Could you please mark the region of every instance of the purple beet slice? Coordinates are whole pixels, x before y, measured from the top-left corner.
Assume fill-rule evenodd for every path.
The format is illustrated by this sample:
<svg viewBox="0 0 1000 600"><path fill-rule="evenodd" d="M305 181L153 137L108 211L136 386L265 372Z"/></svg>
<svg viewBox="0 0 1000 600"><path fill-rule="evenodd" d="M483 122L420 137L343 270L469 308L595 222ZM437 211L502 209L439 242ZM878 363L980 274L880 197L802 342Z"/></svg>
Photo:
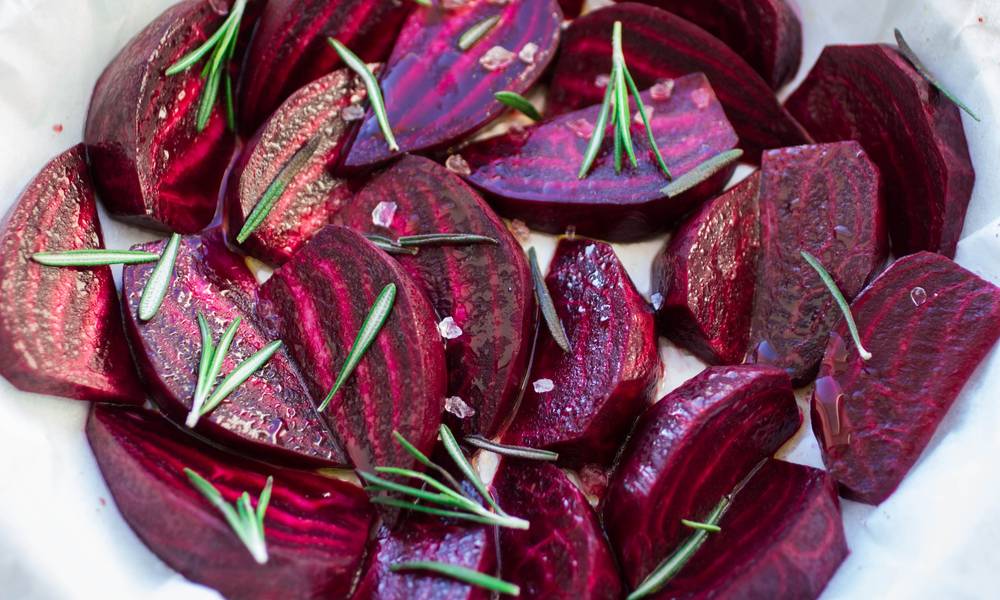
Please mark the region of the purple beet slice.
<svg viewBox="0 0 1000 600"><path fill-rule="evenodd" d="M682 525L681 519L700 520L763 459L771 456L799 427L801 418L788 377L781 369L764 366L736 366L732 367L710 367L666 396L642 415L620 455L603 502L603 519L612 547L617 554L628 584L634 589L691 531Z"/></svg>
<svg viewBox="0 0 1000 600"><path fill-rule="evenodd" d="M392 130L402 152L413 152L441 147L466 136L506 112L507 108L493 96L498 91L526 92L543 73L554 55L559 39L562 14L556 0L497 2L493 0L468 0L451 7L418 9L411 14L399 35L380 82ZM370 109L343 165L347 168L360 168L386 161L393 155ZM459 46L461 36L476 26L496 16L500 20L467 50Z"/></svg>
<svg viewBox="0 0 1000 600"><path fill-rule="evenodd" d="M454 425L466 434L479 433L491 438L503 429L513 416L527 373L535 327L535 303L531 275L522 249L501 220L462 179L431 160L408 155L372 180L337 216L335 221L359 231L396 238L416 234L461 232L489 236L500 243L422 247L417 255L396 257L410 276L426 291L439 319L451 317L463 332L459 337L447 340L448 396L460 398L476 412L463 418L451 418ZM379 220L373 216L381 210L384 214ZM389 223L387 228L374 222Z"/></svg>
<svg viewBox="0 0 1000 600"><path fill-rule="evenodd" d="M860 359L843 321L832 331L812 400L812 421L827 467L847 498L877 505L890 496L919 457L969 377L1000 337L1000 289L941 256L923 251L896 261L852 303L851 309L860 330L862 344L874 355L867 362Z"/></svg>
<svg viewBox="0 0 1000 600"><path fill-rule="evenodd" d="M328 225L283 265L261 289L258 310L303 369L307 385L314 398L323 399L328 394L377 295L390 282L398 287L394 305L380 332L355 369L323 414L356 468L370 472L375 466L413 467L416 460L393 439L396 430L425 454L430 454L436 440L444 402L447 380L444 351L433 310L421 289L394 260L351 229Z"/></svg>
<svg viewBox="0 0 1000 600"><path fill-rule="evenodd" d="M605 93L602 85L611 69L611 36L613 23L620 20L623 25L623 49L626 61L639 89L645 89L662 80L680 77L695 72L703 72L708 78L739 137L748 159L756 161L762 151L766 149L810 143L811 137L780 105L771 88L742 58L722 42L694 24L658 8L632 3L624 3L597 10L578 19L564 32L546 105L547 115L553 116L601 102Z"/></svg>
<svg viewBox="0 0 1000 600"><path fill-rule="evenodd" d="M760 173L756 172L717 198L705 204L682 224L654 259L651 278L654 304L657 308L657 324L660 332L711 364L738 364L742 361L747 349L759 251L758 195L760 187Z"/></svg>
<svg viewBox="0 0 1000 600"><path fill-rule="evenodd" d="M827 46L808 76L787 102L787 107L819 141L858 140L881 171L886 191L893 254L899 256L925 250L953 257L973 188L975 176L958 107L927 82L893 47L883 45Z"/></svg>
<svg viewBox="0 0 1000 600"><path fill-rule="evenodd" d="M888 246L879 172L856 141L768 151L763 155L760 190L761 246L747 362L772 364L785 368L796 385L806 383L814 377L823 353L829 332L841 317L833 296L817 274L801 255L804 250L819 259L849 302L885 261Z"/></svg>
<svg viewBox="0 0 1000 600"><path fill-rule="evenodd" d="M663 230L702 200L719 192L736 167L731 165L689 191L671 199L661 190L669 183L655 162L643 126L633 123L632 132L639 164L616 175L613 158L613 134L607 135L602 149L586 179L577 176L601 107L593 106L466 147L461 154L472 170L467 180L488 194L494 206L504 216L520 219L535 229L559 234L571 226L579 233L616 241L632 241ZM658 146L675 179L705 161L735 147L738 140L706 78L698 73L676 79L671 92L661 86L641 94Z"/></svg>
<svg viewBox="0 0 1000 600"><path fill-rule="evenodd" d="M103 239L83 145L78 145L56 157L31 181L0 224L0 356L0 373L17 389L89 401L143 404L145 395L134 369L121 325L117 297L110 267L73 268L44 266L31 260L34 253L103 247Z"/></svg>
<svg viewBox="0 0 1000 600"><path fill-rule="evenodd" d="M200 66L170 77L164 75L167 68L205 42L220 27L226 13L226 3L206 0L187 0L170 8L132 39L107 67L95 86L88 114L84 139L102 201L113 216L141 225L183 233L195 233L211 223L216 212L219 187L235 146L235 136L228 132L222 104L217 102L206 128L199 134L196 129L197 112L206 80L200 77Z"/></svg>
<svg viewBox="0 0 1000 600"><path fill-rule="evenodd" d="M86 434L104 478L123 517L151 551L190 580L214 588L228 598L347 598L363 556L375 513L364 492L352 484L302 471L284 470L240 459L192 439L152 411L95 406L87 423ZM259 566L217 509L189 483L183 468L190 468L211 482L230 504L245 491L256 499L269 475L274 477L273 491L263 520L269 560Z"/></svg>
<svg viewBox="0 0 1000 600"><path fill-rule="evenodd" d="M526 391L520 409L503 440L507 443L557 451L563 463L576 466L586 463L610 464L636 417L652 402L661 368L652 310L637 290L609 244L577 237L560 239L551 264L546 284L570 343L570 353L562 350L547 329L541 332L530 377L534 385Z"/></svg>

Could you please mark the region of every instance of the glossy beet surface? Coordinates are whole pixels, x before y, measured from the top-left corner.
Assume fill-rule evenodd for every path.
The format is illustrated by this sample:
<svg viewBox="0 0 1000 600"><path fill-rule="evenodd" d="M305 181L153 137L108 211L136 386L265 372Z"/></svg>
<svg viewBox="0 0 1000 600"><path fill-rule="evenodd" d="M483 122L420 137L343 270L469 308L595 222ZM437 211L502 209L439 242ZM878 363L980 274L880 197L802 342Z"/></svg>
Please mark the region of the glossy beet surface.
<svg viewBox="0 0 1000 600"><path fill-rule="evenodd" d="M550 380L554 388L546 391L527 390L516 418L504 438L506 443L556 450L564 463L575 465L591 462L605 464L611 461L635 419L652 400L661 370L652 310L638 292L609 244L581 238L563 239L559 242L546 282L561 322L569 339L571 352L563 351L546 328L541 332L530 377L531 382Z"/></svg>
<svg viewBox="0 0 1000 600"><path fill-rule="evenodd" d="M740 366L736 367L710 367L669 394L643 414L622 451L603 503L603 521L628 583L633 588L640 582L691 532L681 524L681 519L702 520L722 497L727 494L763 459L772 455L799 427L801 418L787 374L773 367Z"/></svg>
<svg viewBox="0 0 1000 600"><path fill-rule="evenodd" d="M712 364L737 364L742 362L747 347L759 252L758 194L760 187L760 174L754 173L719 197L707 203L684 222L654 259L652 270L653 303L657 310L657 329L672 340Z"/></svg>
<svg viewBox="0 0 1000 600"><path fill-rule="evenodd" d="M49 162L27 186L0 225L0 357L0 374L20 390L84 400L142 404L145 396L135 372L123 334L112 273L109 267L75 268L42 266L30 258L38 252L104 247L92 186L82 145L70 149Z"/></svg>
<svg viewBox="0 0 1000 600"><path fill-rule="evenodd" d="M572 225L578 233L616 241L634 240L667 229L671 223L703 199L719 192L735 168L726 168L699 186L672 199L661 191L669 182L655 162L644 127L633 122L631 131L639 166L615 173L613 155L614 129L607 133L602 150L586 178L580 179L578 175L600 106L592 106L528 128L514 130L463 149L461 153L471 168L470 182L487 193L502 215L522 220L534 229L560 234ZM642 94L657 144L674 178L679 177L711 158L736 146L737 138L705 77L699 74L679 78L671 86L659 86Z"/></svg>
<svg viewBox="0 0 1000 600"><path fill-rule="evenodd" d="M194 440L151 411L96 406L89 417L86 434L98 465L123 517L151 551L190 580L214 588L228 598L261 599L283 597L306 598L345 598L350 592L375 515L363 490L351 484L300 471L283 470L235 458ZM190 484L182 469L191 468L213 484L230 504L245 491L256 501L269 475L274 477L273 490L263 523L269 559L265 565L257 564L218 510Z"/></svg>
<svg viewBox="0 0 1000 600"><path fill-rule="evenodd" d="M144 287L156 263L125 267L123 274L123 299L126 329L144 380L159 406L176 422L183 423L190 411L199 372L201 344L197 315L200 311L206 318L216 345L233 320L242 319L220 374L224 377L241 362L276 338L263 330L254 313L257 283L242 258L227 249L217 230L202 237L186 237L181 244L169 292L156 316L146 323L137 318L137 310ZM281 349L259 370L210 413L198 419L197 431L214 441L244 451L296 463L346 464L345 454L316 410L301 375L285 349ZM164 241L138 247L158 254L163 250Z"/></svg>
<svg viewBox="0 0 1000 600"><path fill-rule="evenodd" d="M443 146L466 136L505 112L507 108L494 98L494 92L505 91L526 92L541 75L554 55L559 38L562 15L556 0L533 0L525 2L499 2L488 0L468 0L460 3L449 2L433 7L421 7L414 11L401 31L380 83L393 132L402 152L411 152ZM359 168L382 162L394 156L383 136L373 112L370 110L344 163L346 168ZM486 20L498 16L500 20L467 51L459 47L459 40L467 31Z"/></svg>
<svg viewBox="0 0 1000 600"><path fill-rule="evenodd" d="M377 295L391 282L398 288L393 309L377 337L323 414L356 468L369 471L376 466L413 467L416 461L392 438L395 429L427 455L434 445L441 418L447 383L443 345L433 311L424 294L395 261L357 233L342 227L326 226L262 287L259 314L285 343L300 366L314 399L326 398Z"/></svg>
<svg viewBox="0 0 1000 600"><path fill-rule="evenodd" d="M464 433L481 433L492 438L511 420L522 391L535 332L535 306L532 280L523 250L494 212L461 178L431 160L408 155L372 180L337 216L336 221L359 231L396 238L415 234L464 232L491 237L500 243L422 247L416 255L395 256L403 268L427 293L439 320L452 316L462 335L446 341L449 382L448 397L458 397L475 410L475 414L449 418Z"/></svg>
<svg viewBox="0 0 1000 600"><path fill-rule="evenodd" d="M114 216L141 225L184 233L194 233L208 225L216 213L218 189L234 149L235 137L227 131L222 103L217 102L206 128L199 134L196 129L197 112L206 81L200 77L201 65L169 78L164 74L167 68L205 42L223 23L227 4L220 0L187 0L170 8L133 38L108 66L95 86L88 114L84 139L101 199Z"/></svg>
<svg viewBox="0 0 1000 600"><path fill-rule="evenodd" d="M920 253L898 260L853 302L852 308L864 345L874 356L863 362L855 350L845 324L841 321L831 334L813 397L813 424L827 467L847 497L871 504L879 504L893 492L920 455L971 374L1000 337L1000 290L940 255Z"/></svg>
<svg viewBox="0 0 1000 600"><path fill-rule="evenodd" d="M892 249L897 256L925 250L953 257L962 228L975 177L958 108L934 88L892 47L881 45L827 46L807 78L786 103L789 109L819 141L858 140L881 172L885 184Z"/></svg>
<svg viewBox="0 0 1000 600"><path fill-rule="evenodd" d="M795 384L805 384L815 375L829 332L841 317L833 296L815 271L800 254L804 250L816 257L831 275L842 293L850 302L885 260L888 246L878 170L855 141L769 151L763 156L760 194L761 248L747 362L774 364L786 369Z"/></svg>

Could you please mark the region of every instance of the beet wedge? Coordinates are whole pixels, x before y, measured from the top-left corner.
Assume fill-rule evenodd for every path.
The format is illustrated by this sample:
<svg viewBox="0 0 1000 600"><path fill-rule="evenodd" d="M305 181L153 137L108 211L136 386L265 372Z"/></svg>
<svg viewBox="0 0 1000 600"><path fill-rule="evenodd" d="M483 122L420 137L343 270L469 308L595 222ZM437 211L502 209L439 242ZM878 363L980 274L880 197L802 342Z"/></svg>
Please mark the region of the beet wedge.
<svg viewBox="0 0 1000 600"><path fill-rule="evenodd" d="M657 166L642 125L631 124L638 166L615 174L613 155L613 135L608 135L590 173L582 180L578 175L600 107L594 106L524 129L517 129L465 148L461 154L472 170L467 180L487 194L498 211L505 216L520 219L533 228L552 233L561 233L572 226L581 234L617 241L632 241L663 231L700 201L719 192L732 173L735 165L725 168L691 190L670 199L662 190L669 182ZM641 97L648 111L656 142L673 176L678 178L707 160L736 146L737 138L706 79L700 73L676 79L671 93L660 87L644 92Z"/></svg>
<svg viewBox="0 0 1000 600"><path fill-rule="evenodd" d="M851 309L860 330L862 344L873 356L864 362L855 349L845 323L839 323L830 336L812 400L812 426L818 437L825 464L847 498L877 505L890 496L919 457L969 377L1000 337L1000 288L972 274L945 257L923 251L896 261L852 303Z"/></svg>
<svg viewBox="0 0 1000 600"><path fill-rule="evenodd" d="M484 235L499 242L495 244L424 246L416 255L396 255L403 268L428 294L439 319L452 317L462 334L446 341L449 380L448 397L458 397L476 412L463 418L450 419L464 434L479 433L492 438L508 424L523 390L535 330L535 303L531 275L521 247L488 205L457 176L429 159L408 155L372 180L339 214L334 221L359 231L394 238L410 235L457 232Z"/></svg>
<svg viewBox="0 0 1000 600"><path fill-rule="evenodd" d="M32 260L34 253L103 247L103 239L83 146L79 144L56 157L31 181L0 224L0 353L0 374L20 390L89 401L142 404L146 397L135 371L123 333L114 283L110 267L73 268L44 266Z"/></svg>
<svg viewBox="0 0 1000 600"><path fill-rule="evenodd" d="M187 237L181 242L170 290L155 318L143 323L136 314L141 295L155 263L125 267L123 274L123 299L126 328L142 375L158 406L176 423L184 423L191 409L197 383L202 347L197 314L204 314L216 346L228 326L238 318L242 319L221 371L222 376L232 371L238 364L276 338L265 331L253 312L258 284L242 258L227 249L219 231L214 230L201 237ZM260 369L212 411L198 419L196 431L215 442L248 453L298 465L346 465L346 456L314 405L301 374L283 347ZM161 252L164 241L138 247L153 252Z"/></svg>
<svg viewBox="0 0 1000 600"><path fill-rule="evenodd" d="M216 212L218 191L235 146L235 136L228 131L221 103L217 102L205 129L200 134L196 128L197 115L206 80L200 77L201 67L197 66L174 76L165 76L166 69L205 42L221 25L225 17L226 3L206 0L185 0L169 9L133 38L107 67L95 86L87 119L84 139L101 199L114 217L144 226L184 233L197 233L211 222Z"/></svg>
<svg viewBox="0 0 1000 600"><path fill-rule="evenodd" d="M923 250L937 252L953 258L962 229L975 178L959 110L954 104L932 86L892 47L881 45L827 46L802 84L788 100L786 106L819 141L858 140L879 169L885 184L893 254L899 256Z"/></svg>
<svg viewBox="0 0 1000 600"><path fill-rule="evenodd" d="M773 367L740 366L736 367L710 367L666 396L642 415L620 455L603 503L603 519L612 547L616 551L628 584L634 588L687 537L688 529L682 525L681 519L700 520L764 458L769 457L798 430L801 418L787 374Z"/></svg>
<svg viewBox="0 0 1000 600"><path fill-rule="evenodd" d="M394 305L379 334L323 414L356 468L370 472L375 466L414 467L414 458L396 442L392 432L397 431L422 452L429 454L435 442L443 408L447 381L444 351L433 310L423 293L396 262L357 233L342 227L326 226L261 288L258 310L298 361L314 399L326 398L377 295L390 283L397 287Z"/></svg>
<svg viewBox="0 0 1000 600"><path fill-rule="evenodd" d="M376 514L363 491L352 484L300 471L285 470L243 460L220 452L189 437L152 411L94 406L85 431L102 474L123 517L153 553L188 579L215 589L228 598L347 598L359 567ZM230 505L244 490L256 499L269 475L274 477L273 490L263 520L268 561L259 565L218 510L189 481L183 469L190 468L212 483Z"/></svg>
<svg viewBox="0 0 1000 600"><path fill-rule="evenodd" d="M386 66L381 85L392 130L402 152L413 152L441 147L463 138L504 113L508 109L493 96L499 91L526 92L542 74L553 57L558 43L562 14L556 0L534 0L527 2L499 2L488 0L469 0L452 7L418 9L412 13L402 30ZM344 163L344 168L357 169L386 161L393 156L373 113L370 109ZM464 33L494 17L500 17L496 24L464 51L460 46Z"/></svg>
<svg viewBox="0 0 1000 600"><path fill-rule="evenodd" d="M764 149L811 143L811 137L780 105L771 88L743 59L715 37L680 17L654 7L630 3L624 3L597 10L578 19L564 32L546 105L547 114L553 116L601 102L605 92L601 84L610 72L612 63L611 38L613 22L621 21L623 25L623 48L626 61L639 89L645 89L664 79L676 78L695 72L703 72L709 79L750 160L756 161Z"/></svg>
<svg viewBox="0 0 1000 600"><path fill-rule="evenodd" d="M653 312L638 292L609 244L581 238L564 238L559 242L545 281L570 344L570 352L564 352L547 329L541 332L530 377L532 388L527 390L518 413L503 439L507 443L557 451L563 464L579 466L585 463L609 464L635 419L652 401L661 370Z"/></svg>
<svg viewBox="0 0 1000 600"><path fill-rule="evenodd" d="M807 383L815 376L830 331L841 316L832 294L801 254L804 250L816 257L831 275L842 293L850 302L885 261L888 246L879 172L855 141L769 151L763 156L760 192L761 245L747 362L772 364L785 368L796 385Z"/></svg>
<svg viewBox="0 0 1000 600"><path fill-rule="evenodd" d="M717 198L705 204L681 225L654 259L651 279L653 303L657 310L657 324L660 332L711 364L737 364L743 361L748 342L759 252L758 194L760 187L760 172L753 174Z"/></svg>

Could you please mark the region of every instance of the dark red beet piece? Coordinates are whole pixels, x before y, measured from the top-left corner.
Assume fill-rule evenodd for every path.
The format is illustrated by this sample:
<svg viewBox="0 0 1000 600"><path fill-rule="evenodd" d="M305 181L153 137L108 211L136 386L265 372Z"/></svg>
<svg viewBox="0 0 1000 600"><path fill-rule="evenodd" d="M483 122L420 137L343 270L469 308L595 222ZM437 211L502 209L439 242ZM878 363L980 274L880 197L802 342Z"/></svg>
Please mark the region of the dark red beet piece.
<svg viewBox="0 0 1000 600"><path fill-rule="evenodd" d="M440 319L451 316L462 330L462 336L447 341L448 395L459 397L477 412L465 419L451 419L464 433L480 433L492 438L511 420L525 381L534 336L535 312L533 285L523 250L489 206L460 178L431 160L409 155L372 180L334 220L359 231L397 238L417 234L462 232L488 236L499 241L499 245L478 245L423 247L416 256L396 256L402 266L427 293ZM383 202L396 204L389 228L374 225L373 211Z"/></svg>
<svg viewBox="0 0 1000 600"><path fill-rule="evenodd" d="M815 376L829 332L841 316L834 298L817 273L802 257L801 251L809 252L822 263L848 301L855 297L872 275L884 264L888 248L879 172L855 141L776 150L765 153L762 161L760 193L761 245L747 362L774 364L786 369L796 385L807 383Z"/></svg>
<svg viewBox="0 0 1000 600"><path fill-rule="evenodd" d="M656 164L643 126L633 123L632 132L639 166L615 174L613 156L613 130L606 135L604 146L586 179L577 177L600 107L594 106L524 129L517 129L465 148L461 153L472 169L469 181L487 193L501 214L522 220L533 228L559 234L572 225L579 233L616 241L631 241L662 231L701 200L719 192L733 172L734 164L687 192L670 199L661 191L669 182ZM659 149L674 178L681 176L712 157L735 147L738 140L706 79L700 73L677 79L669 96L651 90L642 94L643 102L652 113L650 120Z"/></svg>
<svg viewBox="0 0 1000 600"><path fill-rule="evenodd" d="M700 520L763 459L772 455L799 427L801 418L788 377L781 369L762 366L710 367L666 396L643 414L619 457L603 503L603 521L630 586L634 589L691 531L682 525L681 519Z"/></svg>
<svg viewBox="0 0 1000 600"><path fill-rule="evenodd" d="M609 75L611 68L611 37L613 22L623 22L623 48L627 64L640 90L650 87L659 80L679 77L701 71L708 77L740 139L741 147L749 153L746 158L756 161L763 149L810 143L811 139L804 129L782 108L769 85L737 54L709 33L679 17L654 7L630 3L624 3L597 10L578 19L565 31L546 105L547 115L552 116L601 102L606 91L598 83L598 77Z"/></svg>
<svg viewBox="0 0 1000 600"><path fill-rule="evenodd" d="M503 440L507 443L556 450L564 463L576 466L586 463L608 464L612 460L634 420L651 403L661 369L652 310L637 290L609 244L581 238L564 238L558 243L546 282L570 343L571 353L560 348L547 329L542 331L529 380L549 379L555 387L550 391L526 390L520 409Z"/></svg>
<svg viewBox="0 0 1000 600"><path fill-rule="evenodd" d="M1000 289L941 256L923 252L897 260L851 304L863 344L874 355L867 362L860 359L843 321L832 331L812 400L812 423L823 453L825 463L846 497L871 504L879 504L891 495L918 458L970 376L1000 337Z"/></svg>
<svg viewBox="0 0 1000 600"><path fill-rule="evenodd" d="M684 222L654 259L651 281L659 331L711 364L737 364L742 362L747 348L759 250L758 196L760 185L760 173L754 173L725 193L708 203Z"/></svg>
<svg viewBox="0 0 1000 600"><path fill-rule="evenodd" d="M34 253L103 247L103 239L83 146L78 145L55 158L31 181L0 224L0 356L0 373L18 389L82 400L142 404L146 397L135 371L123 333L114 283L110 267L75 268L42 266L31 259Z"/></svg>
<svg viewBox="0 0 1000 600"><path fill-rule="evenodd" d="M94 406L85 432L104 478L123 517L151 551L190 580L214 588L228 598L347 598L361 561L375 514L363 490L351 484L302 471L284 470L240 459L219 451L188 436L152 411ZM273 492L263 521L269 560L259 566L217 509L190 484L183 468L192 469L213 484L231 505L245 490L255 501L269 476L274 476Z"/></svg>
<svg viewBox="0 0 1000 600"><path fill-rule="evenodd" d="M809 75L787 102L787 107L819 141L858 140L879 168L885 184L893 253L898 256L926 250L953 257L963 225L975 178L958 107L935 89L892 47L881 45L827 46Z"/></svg>
<svg viewBox="0 0 1000 600"><path fill-rule="evenodd" d="M401 151L412 152L440 147L465 137L505 112L507 107L495 99L494 93L505 90L522 93L531 88L553 58L558 43L562 14L556 0L538 0L499 3L489 0L468 0L456 8L424 8L414 11L401 31L381 81L388 117ZM373 113L370 109L344 164L348 168L359 168L383 162L393 156ZM501 17L496 25L466 51L458 46L459 38L471 28L494 16Z"/></svg>
<svg viewBox="0 0 1000 600"><path fill-rule="evenodd" d="M164 75L168 67L199 46L219 28L226 12L226 3L219 0L187 0L170 8L131 40L107 67L95 86L88 115L84 140L102 201L114 216L137 224L184 233L195 233L208 225L216 213L218 190L235 145L235 137L227 129L221 102L217 102L206 128L199 134L196 129L197 112L206 80L200 77L201 66L171 77Z"/></svg>
<svg viewBox="0 0 1000 600"><path fill-rule="evenodd" d="M572 19L579 15L585 0L559 0L559 3L565 18Z"/></svg>
<svg viewBox="0 0 1000 600"><path fill-rule="evenodd" d="M322 400L332 388L341 367L377 295L391 282L398 286L394 306L380 333L323 414L357 469L370 471L376 466L413 467L416 460L392 437L395 429L427 455L436 441L447 383L443 345L436 326L433 310L423 293L396 262L357 233L343 227L327 226L278 270L261 289L260 312L300 364L313 397Z"/></svg>

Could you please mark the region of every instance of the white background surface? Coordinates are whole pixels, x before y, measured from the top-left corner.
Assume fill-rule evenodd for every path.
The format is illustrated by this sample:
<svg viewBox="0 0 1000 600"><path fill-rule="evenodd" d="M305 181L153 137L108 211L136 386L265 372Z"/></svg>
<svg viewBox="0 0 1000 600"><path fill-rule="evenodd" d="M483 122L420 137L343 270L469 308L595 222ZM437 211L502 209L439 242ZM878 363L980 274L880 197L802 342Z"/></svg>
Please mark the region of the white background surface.
<svg viewBox="0 0 1000 600"><path fill-rule="evenodd" d="M189 583L166 567L143 546L120 517L99 474L82 431L87 408L83 403L19 392L0 379L0 597L13 599L168 598L215 598L216 593ZM996 598L1000 574L1000 472L994 460L1000 455L1000 352L995 348L970 382L922 458L896 494L877 509L844 501L844 517L851 554L825 592L824 598ZM169 0L0 0L0 212L6 211L22 188L47 160L80 140L91 88L106 64L131 36L173 2ZM997 123L1000 106L1000 3L996 0L799 0L804 25L805 53L800 80L825 44L891 41L893 27L901 28L916 51L944 82L980 114L982 124L965 117L966 131L978 177L957 261L995 283L1000 282L1000 136ZM649 261L663 240L617 247L641 292L648 293ZM661 389L668 390L702 368L692 357L664 343L662 349L667 375ZM804 428L786 449L788 459L820 466L818 450L810 430ZM104 219L107 245L121 248L154 235ZM551 238L534 236L543 261L551 255Z"/></svg>

